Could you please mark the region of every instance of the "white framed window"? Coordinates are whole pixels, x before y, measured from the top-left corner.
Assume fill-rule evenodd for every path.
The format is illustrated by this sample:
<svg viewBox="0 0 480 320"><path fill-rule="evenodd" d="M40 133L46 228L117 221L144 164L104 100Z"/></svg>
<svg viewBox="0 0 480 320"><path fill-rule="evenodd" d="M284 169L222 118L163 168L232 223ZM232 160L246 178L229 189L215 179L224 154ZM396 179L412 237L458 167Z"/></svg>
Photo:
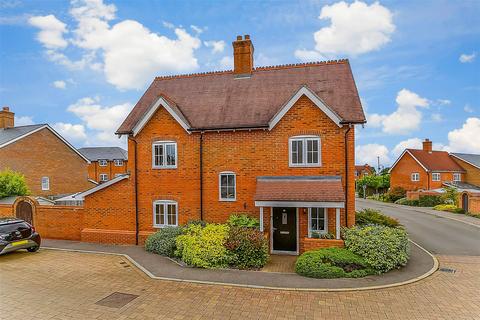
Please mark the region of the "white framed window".
<svg viewBox="0 0 480 320"><path fill-rule="evenodd" d="M432 173L432 181L440 181L441 179L441 174L439 173Z"/></svg>
<svg viewBox="0 0 480 320"><path fill-rule="evenodd" d="M289 138L289 165L292 167L313 167L321 165L321 147L320 138L317 136L298 136Z"/></svg>
<svg viewBox="0 0 480 320"><path fill-rule="evenodd" d="M123 166L123 159L114 159L114 165L117 166Z"/></svg>
<svg viewBox="0 0 480 320"><path fill-rule="evenodd" d="M177 202L169 200L157 200L153 202L153 226L157 228L161 228L167 226L178 226L178 207Z"/></svg>
<svg viewBox="0 0 480 320"><path fill-rule="evenodd" d="M320 234L324 233L328 233L328 222L327 209L325 208L309 208L308 211L308 222L309 220L308 236L310 237L312 236L312 232L316 232Z"/></svg>
<svg viewBox="0 0 480 320"><path fill-rule="evenodd" d="M99 175L100 179L101 182L105 182L109 180L108 175L109 174L101 174Z"/></svg>
<svg viewBox="0 0 480 320"><path fill-rule="evenodd" d="M152 167L157 169L168 168L177 168L177 143L170 141L162 141L160 142L156 142L152 144Z"/></svg>
<svg viewBox="0 0 480 320"><path fill-rule="evenodd" d="M457 182L461 181L461 174L459 173L454 173L453 176L453 181Z"/></svg>
<svg viewBox="0 0 480 320"><path fill-rule="evenodd" d="M41 180L41 186L43 191L48 191L50 189L49 182L49 177L42 177Z"/></svg>
<svg viewBox="0 0 480 320"><path fill-rule="evenodd" d="M104 159L102 159L98 160L99 167L100 166L104 167L107 166L108 162L108 161Z"/></svg>
<svg viewBox="0 0 480 320"><path fill-rule="evenodd" d="M419 173L412 173L411 176L411 181L417 182L420 181L420 177Z"/></svg>
<svg viewBox="0 0 480 320"><path fill-rule="evenodd" d="M221 172L219 175L219 200L222 201L236 201L236 176L234 172Z"/></svg>

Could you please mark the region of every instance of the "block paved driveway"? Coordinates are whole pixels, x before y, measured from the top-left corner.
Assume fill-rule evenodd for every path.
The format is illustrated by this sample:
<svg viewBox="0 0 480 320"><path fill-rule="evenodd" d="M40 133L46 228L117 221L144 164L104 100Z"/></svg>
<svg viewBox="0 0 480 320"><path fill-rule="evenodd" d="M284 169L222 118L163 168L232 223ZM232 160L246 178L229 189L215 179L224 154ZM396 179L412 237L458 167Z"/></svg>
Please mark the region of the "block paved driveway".
<svg viewBox="0 0 480 320"><path fill-rule="evenodd" d="M480 276L480 257L456 256L439 256L441 267L456 269L455 273L437 272L426 279L412 284L388 289L351 292L302 292L256 289L152 280L122 257L109 255L46 250L41 250L37 253L17 252L0 257L0 319L326 319L480 319ZM95 303L115 292L138 295L138 297L122 307L103 306Z"/></svg>

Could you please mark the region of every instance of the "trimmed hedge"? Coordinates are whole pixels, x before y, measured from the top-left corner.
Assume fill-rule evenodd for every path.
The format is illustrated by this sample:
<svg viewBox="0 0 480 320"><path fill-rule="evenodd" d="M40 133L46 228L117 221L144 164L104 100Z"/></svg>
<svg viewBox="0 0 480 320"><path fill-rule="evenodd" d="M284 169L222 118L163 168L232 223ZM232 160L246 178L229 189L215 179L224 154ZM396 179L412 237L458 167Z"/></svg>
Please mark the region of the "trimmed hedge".
<svg viewBox="0 0 480 320"><path fill-rule="evenodd" d="M393 228L382 226L369 225L365 226L356 226L343 230L345 243L346 248L363 257L371 267L379 272L386 272L392 269L406 265L409 258L410 250L409 243L406 231L400 228Z"/></svg>
<svg viewBox="0 0 480 320"><path fill-rule="evenodd" d="M295 265L295 271L300 275L315 278L354 278L363 277L375 273L375 270L371 269L362 257L344 248L327 248L318 250L306 252L299 256Z"/></svg>
<svg viewBox="0 0 480 320"><path fill-rule="evenodd" d="M170 257L173 257L176 249L176 237L182 234L182 229L178 227L166 227L161 229L157 232L151 235L146 239L145 244L145 251L151 252Z"/></svg>
<svg viewBox="0 0 480 320"><path fill-rule="evenodd" d="M262 232L261 232L255 228L239 227L230 227L229 234L225 246L232 254L232 259L230 264L235 267L241 269L262 268L267 263L269 255L268 252L268 243Z"/></svg>
<svg viewBox="0 0 480 320"><path fill-rule="evenodd" d="M398 220L385 215L381 211L373 209L364 209L356 212L355 220L357 225L370 225L368 224L382 225L390 227L397 227L401 225Z"/></svg>
<svg viewBox="0 0 480 320"><path fill-rule="evenodd" d="M443 204L444 202L442 198L442 196L438 195L421 195L419 198L418 202L418 206L423 207L433 207L440 204Z"/></svg>

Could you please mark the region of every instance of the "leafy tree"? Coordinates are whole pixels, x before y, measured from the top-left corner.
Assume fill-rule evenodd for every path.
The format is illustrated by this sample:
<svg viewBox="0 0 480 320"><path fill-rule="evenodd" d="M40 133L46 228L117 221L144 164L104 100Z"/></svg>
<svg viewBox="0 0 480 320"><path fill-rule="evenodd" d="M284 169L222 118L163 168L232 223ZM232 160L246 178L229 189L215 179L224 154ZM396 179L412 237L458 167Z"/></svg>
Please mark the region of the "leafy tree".
<svg viewBox="0 0 480 320"><path fill-rule="evenodd" d="M444 192L442 195L442 199L445 203L450 204L452 204L458 207L458 204L459 194L456 188L454 187L445 187L443 188Z"/></svg>
<svg viewBox="0 0 480 320"><path fill-rule="evenodd" d="M25 178L21 173L15 172L9 169L5 169L7 170L0 171L0 198L11 196L21 196L28 195L29 191L26 183Z"/></svg>
<svg viewBox="0 0 480 320"><path fill-rule="evenodd" d="M371 189L374 189L377 194L378 194L379 190L387 190L390 186L390 177L389 173L384 175L369 175L365 176L357 181L357 191L361 194L363 195L363 188L364 184L367 188Z"/></svg>

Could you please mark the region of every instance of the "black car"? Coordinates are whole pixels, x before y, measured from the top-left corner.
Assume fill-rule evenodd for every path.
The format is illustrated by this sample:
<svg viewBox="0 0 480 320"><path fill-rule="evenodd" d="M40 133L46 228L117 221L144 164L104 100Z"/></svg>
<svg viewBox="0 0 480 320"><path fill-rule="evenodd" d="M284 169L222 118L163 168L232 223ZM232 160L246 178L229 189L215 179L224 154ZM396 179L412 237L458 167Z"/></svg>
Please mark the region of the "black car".
<svg viewBox="0 0 480 320"><path fill-rule="evenodd" d="M0 219L0 255L9 252L21 249L26 249L30 252L34 252L39 249L41 242L41 237L35 230L33 226L23 220L16 218L8 217L4 217Z"/></svg>

